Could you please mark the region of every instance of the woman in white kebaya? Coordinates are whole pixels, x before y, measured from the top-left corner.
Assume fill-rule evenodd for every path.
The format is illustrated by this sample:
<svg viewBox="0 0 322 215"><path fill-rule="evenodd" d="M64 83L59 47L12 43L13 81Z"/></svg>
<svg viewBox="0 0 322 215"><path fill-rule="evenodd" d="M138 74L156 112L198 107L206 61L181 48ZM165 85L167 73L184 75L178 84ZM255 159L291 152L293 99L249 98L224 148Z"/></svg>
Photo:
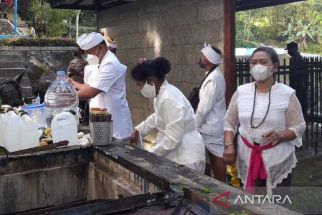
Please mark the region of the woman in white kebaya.
<svg viewBox="0 0 322 215"><path fill-rule="evenodd" d="M168 83L165 76L170 72L171 66L169 61L164 58L160 57L150 61L145 61L134 67L131 74L144 97L154 99L154 112L144 121L134 128L131 138L131 142L136 145L139 134L145 136L151 132L155 127L158 132L156 141L156 145L149 150L151 152L188 167L197 171L203 175L205 167L205 149L202 138L197 130L194 111L190 103L179 89Z"/></svg>
<svg viewBox="0 0 322 215"><path fill-rule="evenodd" d="M237 160L238 174L243 183L245 190L254 193L256 186L267 187L267 195L272 195L272 191L277 185L282 186L291 186L292 176L292 169L296 166L297 160L295 153L295 147L300 147L302 144L302 137L306 126L299 101L295 94L295 90L283 84L274 81L273 74L277 69L279 62L278 55L272 48L266 47L260 47L253 52L250 62L250 72L255 81L251 83L240 86L235 93L232 98L224 120L224 141L225 145L224 156L225 161L229 163L233 163L236 157L236 151L234 147L233 140L234 136L239 132L237 140Z"/></svg>

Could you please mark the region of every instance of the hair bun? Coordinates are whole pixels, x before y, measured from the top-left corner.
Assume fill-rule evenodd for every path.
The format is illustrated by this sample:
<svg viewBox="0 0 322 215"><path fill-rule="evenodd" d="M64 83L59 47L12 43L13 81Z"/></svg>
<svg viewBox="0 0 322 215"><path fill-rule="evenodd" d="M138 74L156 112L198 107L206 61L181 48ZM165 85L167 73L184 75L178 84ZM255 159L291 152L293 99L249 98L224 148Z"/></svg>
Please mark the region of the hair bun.
<svg viewBox="0 0 322 215"><path fill-rule="evenodd" d="M155 59L154 58L153 62L160 73L164 74L164 75L169 73L171 69L171 65L169 61L165 58L163 57L159 57Z"/></svg>

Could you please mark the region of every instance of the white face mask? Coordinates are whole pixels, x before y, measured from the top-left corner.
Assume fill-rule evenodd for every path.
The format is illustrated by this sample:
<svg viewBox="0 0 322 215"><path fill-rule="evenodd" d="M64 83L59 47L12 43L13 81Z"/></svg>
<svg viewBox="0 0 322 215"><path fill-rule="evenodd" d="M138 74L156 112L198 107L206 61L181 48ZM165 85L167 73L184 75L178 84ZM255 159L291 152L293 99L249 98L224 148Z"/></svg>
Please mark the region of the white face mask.
<svg viewBox="0 0 322 215"><path fill-rule="evenodd" d="M259 64L258 64L251 68L250 72L253 77L256 81L262 81L266 79L271 76L272 76L273 72L273 66L266 66Z"/></svg>
<svg viewBox="0 0 322 215"><path fill-rule="evenodd" d="M154 85L152 85L152 86L146 83L145 83L144 87L141 89L141 93L144 97L148 98L152 98L156 97L156 90Z"/></svg>
<svg viewBox="0 0 322 215"><path fill-rule="evenodd" d="M86 62L87 61L89 65L95 65L99 64L99 59L96 55L88 54L86 58Z"/></svg>

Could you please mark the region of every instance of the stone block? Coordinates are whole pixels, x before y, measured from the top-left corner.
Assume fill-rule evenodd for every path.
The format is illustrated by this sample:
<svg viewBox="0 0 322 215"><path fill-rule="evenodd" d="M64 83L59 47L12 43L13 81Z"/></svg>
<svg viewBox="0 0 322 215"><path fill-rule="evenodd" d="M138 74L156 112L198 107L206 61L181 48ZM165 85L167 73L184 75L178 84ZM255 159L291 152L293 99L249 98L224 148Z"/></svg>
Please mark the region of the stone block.
<svg viewBox="0 0 322 215"><path fill-rule="evenodd" d="M175 36L178 33L176 32L181 30L175 27L163 27L159 29L158 28L158 33L160 37L161 41L161 45L164 47L171 47L175 44L174 41L176 41Z"/></svg>
<svg viewBox="0 0 322 215"><path fill-rule="evenodd" d="M170 66L172 67L172 68L170 72L167 76L167 79L171 81L182 82L183 78L183 76L182 65L178 64Z"/></svg>
<svg viewBox="0 0 322 215"><path fill-rule="evenodd" d="M223 1L207 1L199 4L198 9L198 20L199 22L215 20L219 20L224 18L224 8Z"/></svg>
<svg viewBox="0 0 322 215"><path fill-rule="evenodd" d="M218 42L219 40L219 31L222 31L223 27L223 22L221 23L217 21L206 21L201 23L200 23L197 25L191 25L191 37L189 38L190 40L189 42L193 44L206 42L211 43Z"/></svg>
<svg viewBox="0 0 322 215"><path fill-rule="evenodd" d="M147 48L143 49L143 56L140 57L144 57L148 59L152 59L157 57L161 55L160 54L158 54L158 50L155 48ZM162 52L161 53L162 57L163 56L164 56L166 55L162 55ZM162 48L161 50L162 51Z"/></svg>
<svg viewBox="0 0 322 215"><path fill-rule="evenodd" d="M193 64L197 62L197 57L199 60L199 56L197 56L195 52L195 48L194 45L183 45L182 48L182 53L183 57L182 62L184 64Z"/></svg>
<svg viewBox="0 0 322 215"><path fill-rule="evenodd" d="M7 77L9 78L14 77L20 74L26 70L25 68L0 68L0 76L3 77Z"/></svg>
<svg viewBox="0 0 322 215"><path fill-rule="evenodd" d="M98 20L100 28L102 28L104 26L108 26L114 22L119 20L120 18L121 10L120 12L120 7L115 7L108 10L103 10L98 13L98 16L101 18L99 19Z"/></svg>
<svg viewBox="0 0 322 215"><path fill-rule="evenodd" d="M161 11L160 14L160 15L164 21L165 26L171 27L176 26L180 26L185 25L194 24L198 22L197 15L197 9L192 6L194 5L189 4Z"/></svg>
<svg viewBox="0 0 322 215"><path fill-rule="evenodd" d="M146 109L147 111L148 107L147 102L143 96L139 94L138 90L134 89L132 89L132 93L131 94L128 98L128 102L130 107L133 108L137 108Z"/></svg>
<svg viewBox="0 0 322 215"><path fill-rule="evenodd" d="M0 61L0 68L25 68L26 65L24 59L16 59L16 61Z"/></svg>
<svg viewBox="0 0 322 215"><path fill-rule="evenodd" d="M136 33L132 34L127 34L119 36L117 41L119 50L120 49L127 49L140 48L141 41L140 40L140 33Z"/></svg>
<svg viewBox="0 0 322 215"><path fill-rule="evenodd" d="M101 25L100 28L107 28L108 30L108 34L114 38L115 41L116 39L117 43L119 39L118 39L120 35L120 32L119 27L112 25Z"/></svg>
<svg viewBox="0 0 322 215"><path fill-rule="evenodd" d="M133 124L135 126L142 122L142 121L147 120L145 119L153 113L153 111L148 111L141 109L137 108L133 108L131 111Z"/></svg>
<svg viewBox="0 0 322 215"><path fill-rule="evenodd" d="M18 54L8 53L8 51L5 52L1 51L0 54L0 62L16 61L18 60L19 61L25 58L26 57L22 54ZM2 67L0 64L0 68Z"/></svg>
<svg viewBox="0 0 322 215"><path fill-rule="evenodd" d="M150 29L149 31L143 32L141 34L140 41L141 39L141 44L142 48L148 48L161 47L162 45L162 41L160 33L159 34L158 29Z"/></svg>
<svg viewBox="0 0 322 215"><path fill-rule="evenodd" d="M138 16L140 14L144 13L144 5L142 1L134 1L134 2L130 4L126 4L119 6L119 18L122 19L128 19L130 17L132 18Z"/></svg>
<svg viewBox="0 0 322 215"><path fill-rule="evenodd" d="M117 54L120 61L127 66L132 66L137 63L138 59L143 56L143 54L142 49L121 49L123 50L118 50ZM129 71L129 68L128 69Z"/></svg>
<svg viewBox="0 0 322 215"><path fill-rule="evenodd" d="M113 27L118 28L118 35L123 35L132 33L136 33L139 32L138 18L136 17L130 17L127 19L125 19L117 21L107 26L109 27Z"/></svg>
<svg viewBox="0 0 322 215"><path fill-rule="evenodd" d="M182 83L181 85L181 89L182 93L186 96L187 99L188 97L191 92L193 88L194 87L198 87L196 86L195 86L190 83Z"/></svg>
<svg viewBox="0 0 322 215"><path fill-rule="evenodd" d="M161 56L163 56L167 58L171 63L173 66L178 64L182 64L182 46L174 46L172 47L163 47L161 54Z"/></svg>
<svg viewBox="0 0 322 215"><path fill-rule="evenodd" d="M201 68L198 66L194 64L186 64L182 66L183 74L183 82L185 83L189 83L194 84L199 83L200 77L201 77L203 73Z"/></svg>
<svg viewBox="0 0 322 215"><path fill-rule="evenodd" d="M172 81L171 84L178 88L181 92L182 90L182 82Z"/></svg>
<svg viewBox="0 0 322 215"><path fill-rule="evenodd" d="M144 13L158 13L160 10L160 6L159 8L160 2L159 0L145 0L144 3Z"/></svg>
<svg viewBox="0 0 322 215"><path fill-rule="evenodd" d="M160 10L167 10L178 7L183 6L184 6L184 3L188 1L184 0L174 0L176 1L170 0L156 0L154 1L158 6ZM151 0L147 0L149 1Z"/></svg>
<svg viewBox="0 0 322 215"><path fill-rule="evenodd" d="M159 24L163 22L159 21L163 19L157 15L159 14L152 13L154 14L146 14L139 16L138 21L138 31L141 32L146 32L155 30L161 26L161 25Z"/></svg>

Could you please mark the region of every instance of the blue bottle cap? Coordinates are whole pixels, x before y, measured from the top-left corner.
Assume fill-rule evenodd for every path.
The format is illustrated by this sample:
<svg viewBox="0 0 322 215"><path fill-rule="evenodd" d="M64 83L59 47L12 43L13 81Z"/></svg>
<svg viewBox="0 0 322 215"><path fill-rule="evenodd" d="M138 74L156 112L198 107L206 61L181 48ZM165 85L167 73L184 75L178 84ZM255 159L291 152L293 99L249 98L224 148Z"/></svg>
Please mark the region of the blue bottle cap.
<svg viewBox="0 0 322 215"><path fill-rule="evenodd" d="M56 75L57 73L57 76L65 76L65 71L57 71Z"/></svg>

